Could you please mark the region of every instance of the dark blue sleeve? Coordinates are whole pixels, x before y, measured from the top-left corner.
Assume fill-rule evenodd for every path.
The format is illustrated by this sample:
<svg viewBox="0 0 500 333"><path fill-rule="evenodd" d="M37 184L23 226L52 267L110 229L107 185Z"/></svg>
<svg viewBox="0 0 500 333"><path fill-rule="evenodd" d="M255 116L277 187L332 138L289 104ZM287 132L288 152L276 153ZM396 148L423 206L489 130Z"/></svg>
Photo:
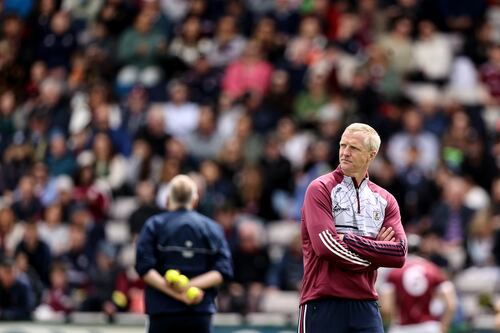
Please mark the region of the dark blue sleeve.
<svg viewBox="0 0 500 333"><path fill-rule="evenodd" d="M233 273L232 258L230 250L221 227L217 224L213 231L213 236L216 243L217 252L215 256L214 265L213 269L219 271L223 277L225 281L229 280L233 278Z"/></svg>
<svg viewBox="0 0 500 333"><path fill-rule="evenodd" d="M5 308L0 314L1 319L6 320L26 320L30 319L31 312L33 308L34 304L34 297L33 292L30 287L26 284L22 283L18 281L14 286L11 292L12 294L11 296L14 301L15 305Z"/></svg>
<svg viewBox="0 0 500 333"><path fill-rule="evenodd" d="M138 273L141 277L145 275L150 269L155 268L157 259L155 255L156 236L155 223L155 219L154 217L147 220L139 235L137 244L135 268Z"/></svg>

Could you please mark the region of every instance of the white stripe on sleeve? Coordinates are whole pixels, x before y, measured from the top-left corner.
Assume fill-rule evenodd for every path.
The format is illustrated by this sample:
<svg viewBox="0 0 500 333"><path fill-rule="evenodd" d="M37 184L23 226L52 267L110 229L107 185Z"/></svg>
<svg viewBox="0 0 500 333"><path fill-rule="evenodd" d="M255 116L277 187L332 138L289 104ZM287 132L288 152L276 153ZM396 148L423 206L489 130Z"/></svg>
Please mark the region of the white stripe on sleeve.
<svg viewBox="0 0 500 333"><path fill-rule="evenodd" d="M363 259L352 254L346 250L339 244L337 245L329 239L329 234L328 236L327 231L323 231L318 235L323 243L331 252L340 257L350 262L364 266L369 266L371 263ZM341 249L339 252L339 246Z"/></svg>
<svg viewBox="0 0 500 333"><path fill-rule="evenodd" d="M363 262L368 264L368 265L372 264L369 261L360 257L351 251L350 251L346 249L340 244L338 242L333 236L330 232L329 230L325 230L325 231L329 238L333 243L333 244L338 250L342 251L347 255L353 259L362 261Z"/></svg>
<svg viewBox="0 0 500 333"><path fill-rule="evenodd" d="M303 321L303 332L301 333L306 333L306 320L307 308L307 304L304 305Z"/></svg>

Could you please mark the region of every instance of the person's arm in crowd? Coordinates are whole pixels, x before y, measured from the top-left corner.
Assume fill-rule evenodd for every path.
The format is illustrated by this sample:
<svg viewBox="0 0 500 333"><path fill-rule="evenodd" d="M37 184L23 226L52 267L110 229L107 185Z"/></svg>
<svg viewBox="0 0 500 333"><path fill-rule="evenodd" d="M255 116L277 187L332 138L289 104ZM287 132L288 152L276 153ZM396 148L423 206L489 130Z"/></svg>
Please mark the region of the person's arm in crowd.
<svg viewBox="0 0 500 333"><path fill-rule="evenodd" d="M318 180L314 180L309 186L306 192L303 208L304 223L306 223L307 231L312 244L312 248L316 255L324 259L335 263L340 267L348 270L360 272L372 270L371 262L359 255L349 250L340 237L335 228L332 215L330 194L325 184Z"/></svg>
<svg viewBox="0 0 500 333"><path fill-rule="evenodd" d="M406 259L407 251L407 242L406 235L401 222L399 207L393 196L390 196L386 210L386 215L383 227L385 231L394 232L393 236L388 240L371 240L351 233L347 234L342 238L344 242L350 250L369 261L374 265L381 267L393 267L398 268L403 266Z"/></svg>
<svg viewBox="0 0 500 333"><path fill-rule="evenodd" d="M451 281L446 281L439 285L436 291L436 295L440 297L444 300L446 307L440 321L441 325L442 332L445 333L449 330L457 305L457 300L455 288Z"/></svg>

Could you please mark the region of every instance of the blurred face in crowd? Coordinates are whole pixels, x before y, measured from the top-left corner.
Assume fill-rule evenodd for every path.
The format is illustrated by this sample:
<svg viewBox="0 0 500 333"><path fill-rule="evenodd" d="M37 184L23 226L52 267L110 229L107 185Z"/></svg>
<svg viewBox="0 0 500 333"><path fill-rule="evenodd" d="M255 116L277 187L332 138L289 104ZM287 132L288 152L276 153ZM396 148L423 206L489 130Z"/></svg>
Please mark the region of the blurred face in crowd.
<svg viewBox="0 0 500 333"><path fill-rule="evenodd" d="M414 109L410 109L403 113L403 124L406 131L410 134L416 134L420 132L422 128L422 124L423 120L421 115L418 110Z"/></svg>
<svg viewBox="0 0 500 333"><path fill-rule="evenodd" d="M235 35L236 30L236 23L234 18L230 16L225 16L220 19L218 23L217 30L217 38L221 41L225 41Z"/></svg>
<svg viewBox="0 0 500 333"><path fill-rule="evenodd" d="M111 156L112 148L111 142L109 138L106 134L100 133L95 136L93 147L94 152L97 160L106 160Z"/></svg>
<svg viewBox="0 0 500 333"><path fill-rule="evenodd" d="M184 38L191 41L196 40L197 40L201 33L201 23L199 18L197 17L192 17L185 21L185 22L183 26L183 32Z"/></svg>
<svg viewBox="0 0 500 333"><path fill-rule="evenodd" d="M147 124L148 132L154 135L160 136L165 134L165 122L163 112L159 109L153 107L149 109L147 117Z"/></svg>
<svg viewBox="0 0 500 333"><path fill-rule="evenodd" d="M24 236L24 240L26 244L29 249L35 249L38 243L39 238L38 235L38 229L36 224L34 223L28 223L25 228Z"/></svg>
<svg viewBox="0 0 500 333"><path fill-rule="evenodd" d="M435 32L435 28L434 24L430 21L425 20L419 23L419 31L421 38L427 38L431 37L434 33Z"/></svg>
<svg viewBox="0 0 500 333"><path fill-rule="evenodd" d="M54 0L41 0L39 4L40 12L45 15L48 15L53 12L56 8L56 1Z"/></svg>
<svg viewBox="0 0 500 333"><path fill-rule="evenodd" d="M22 200L30 200L34 195L34 187L35 185L33 177L29 176L26 176L22 177L19 183L19 188L20 196Z"/></svg>
<svg viewBox="0 0 500 333"><path fill-rule="evenodd" d="M453 177L449 179L444 189L444 198L446 201L452 208L457 209L462 206L467 189L467 185L465 181L461 178L457 177Z"/></svg>
<svg viewBox="0 0 500 333"><path fill-rule="evenodd" d="M110 93L108 87L104 84L97 84L93 86L92 86L89 92L89 104L90 108L94 110L95 109L100 106L103 105L107 104L110 98L109 97Z"/></svg>
<svg viewBox="0 0 500 333"><path fill-rule="evenodd" d="M3 24L3 30L4 38L11 40L12 39L18 39L21 37L23 30L23 24L21 20L17 17L11 17L7 19L6 19Z"/></svg>
<svg viewBox="0 0 500 333"><path fill-rule="evenodd" d="M85 247L86 239L86 235L85 230L84 228L80 226L75 225L70 228L69 243L71 248L77 250L81 250Z"/></svg>
<svg viewBox="0 0 500 333"><path fill-rule="evenodd" d="M155 188L154 184L150 181L142 181L137 184L136 193L140 201L144 203L151 203L154 201L155 195Z"/></svg>
<svg viewBox="0 0 500 333"><path fill-rule="evenodd" d="M492 199L495 204L500 204L500 178L498 178L494 180L492 184L492 189L491 191L492 195Z"/></svg>
<svg viewBox="0 0 500 333"><path fill-rule="evenodd" d="M279 121L278 125L278 129L277 130L279 138L286 141L287 140L294 136L296 128L294 122L289 118L283 118Z"/></svg>
<svg viewBox="0 0 500 333"><path fill-rule="evenodd" d="M242 223L239 228L238 231L240 247L244 252L252 252L258 249L258 244L257 237L258 239L257 230L253 223Z"/></svg>
<svg viewBox="0 0 500 333"><path fill-rule="evenodd" d="M409 36L412 30L412 24L410 20L405 18L401 19L399 19L395 24L394 31L400 35L403 36Z"/></svg>
<svg viewBox="0 0 500 333"><path fill-rule="evenodd" d="M275 6L276 10L282 10L284 11L289 9L290 7L290 0L275 0Z"/></svg>
<svg viewBox="0 0 500 333"><path fill-rule="evenodd" d="M304 18L300 24L300 34L302 37L309 38L313 38L317 37L320 33L320 27L319 22L317 18L310 16L312 17L308 17Z"/></svg>
<svg viewBox="0 0 500 333"><path fill-rule="evenodd" d="M494 45L496 46L491 47L489 54L491 62L500 66L500 44Z"/></svg>
<svg viewBox="0 0 500 333"><path fill-rule="evenodd" d="M127 102L129 107L129 110L133 113L139 113L143 111L147 103L147 94L144 88L134 88L130 93L127 98Z"/></svg>
<svg viewBox="0 0 500 333"><path fill-rule="evenodd" d="M181 104L185 102L186 102L188 93L187 88L184 84L183 84L178 83L173 85L170 89L170 97L172 102L176 104Z"/></svg>
<svg viewBox="0 0 500 333"><path fill-rule="evenodd" d="M201 133L206 134L212 134L215 129L215 117L213 109L209 106L202 106L200 109L200 114L198 128Z"/></svg>
<svg viewBox="0 0 500 333"><path fill-rule="evenodd" d="M135 26L138 32L143 34L147 33L151 30L152 24L150 15L148 15L144 13L140 14L139 14L136 20Z"/></svg>
<svg viewBox="0 0 500 333"><path fill-rule="evenodd" d="M62 210L60 205L58 204L54 204L49 206L48 206L45 211L45 222L50 225L57 225L61 222L62 216Z"/></svg>
<svg viewBox="0 0 500 333"><path fill-rule="evenodd" d="M289 84L289 77L287 72L283 70L276 70L275 72L274 70L271 80L271 90L275 92L286 92L288 88Z"/></svg>
<svg viewBox="0 0 500 333"><path fill-rule="evenodd" d="M274 21L270 18L264 17L258 23L255 29L255 37L257 40L264 41L270 41L274 38L275 32L275 25Z"/></svg>
<svg viewBox="0 0 500 333"><path fill-rule="evenodd" d="M44 163L40 161L35 164L32 171L35 184L35 187L42 187L42 188L46 185L48 178L48 171L47 167Z"/></svg>
<svg viewBox="0 0 500 333"><path fill-rule="evenodd" d="M41 61L36 61L38 62L33 63L30 73L30 78L33 83L38 83L42 81L46 76L46 71L47 69L45 63Z"/></svg>
<svg viewBox="0 0 500 333"><path fill-rule="evenodd" d="M207 8L207 4L205 0L192 0L190 4L190 13L194 15L200 16L205 12Z"/></svg>
<svg viewBox="0 0 500 333"><path fill-rule="evenodd" d="M252 62L260 59L261 57L261 47L259 43L255 41L252 41L248 42L243 52L242 57L245 61L247 61Z"/></svg>
<svg viewBox="0 0 500 333"><path fill-rule="evenodd" d="M15 107L16 101L13 91L9 90L6 91L0 95L0 114L6 116L10 116L13 112Z"/></svg>
<svg viewBox="0 0 500 333"><path fill-rule="evenodd" d="M15 220L15 216L11 208L3 208L1 209L0 210L0 234L4 235L8 233L10 231L14 224Z"/></svg>
<svg viewBox="0 0 500 333"><path fill-rule="evenodd" d="M99 129L104 130L108 129L109 125L109 121L111 112L110 106L106 104L102 104L95 109L93 113L93 122L95 126Z"/></svg>
<svg viewBox="0 0 500 333"><path fill-rule="evenodd" d="M57 158L58 157L62 157L65 155L66 151L66 140L64 136L62 135L58 135L54 137L53 137L51 141L50 142L50 151L52 156Z"/></svg>
<svg viewBox="0 0 500 333"><path fill-rule="evenodd" d="M2 265L1 267L0 265L0 284L5 287L8 288L12 287L16 279L15 268L11 266L6 266Z"/></svg>
<svg viewBox="0 0 500 333"><path fill-rule="evenodd" d="M52 287L56 289L60 289L65 288L67 283L66 272L63 267L57 267L52 269L50 275L50 279Z"/></svg>
<svg viewBox="0 0 500 333"><path fill-rule="evenodd" d="M180 160L180 161L184 159L186 155L186 149L183 143L177 139L171 139L166 142L166 155L172 158L174 158Z"/></svg>
<svg viewBox="0 0 500 333"><path fill-rule="evenodd" d="M47 105L52 106L56 105L60 100L62 93L62 82L55 79L49 79L44 80L41 84L40 89L40 98L42 103Z"/></svg>
<svg viewBox="0 0 500 333"><path fill-rule="evenodd" d="M162 181L167 182L168 182L177 175L180 174L180 164L178 160L172 158L168 158L164 163L163 165L162 174Z"/></svg>
<svg viewBox="0 0 500 333"><path fill-rule="evenodd" d="M64 12L60 11L62 12L57 12L53 17L51 23L51 28L54 33L58 35L62 35L63 34L69 29L70 23L70 19L68 15Z"/></svg>
<svg viewBox="0 0 500 333"><path fill-rule="evenodd" d="M220 179L220 171L219 167L214 161L208 160L204 160L201 165L200 167L200 171L203 177L204 177L207 184L213 184Z"/></svg>

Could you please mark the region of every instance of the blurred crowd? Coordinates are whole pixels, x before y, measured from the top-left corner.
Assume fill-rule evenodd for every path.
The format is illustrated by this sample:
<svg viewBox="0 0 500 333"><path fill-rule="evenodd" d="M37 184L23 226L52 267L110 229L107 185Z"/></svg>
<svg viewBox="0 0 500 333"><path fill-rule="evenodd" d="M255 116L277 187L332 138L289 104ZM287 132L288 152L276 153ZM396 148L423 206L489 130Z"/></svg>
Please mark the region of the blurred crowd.
<svg viewBox="0 0 500 333"><path fill-rule="evenodd" d="M120 260L132 245L145 220L164 209L169 182L178 173L190 174L200 187L199 211L210 216L223 226L235 260L235 279L225 286L219 301L220 311L259 312L262 296L278 290L299 290L302 274L300 240L297 235L304 192L312 179L337 167L339 138L346 125L356 121L370 123L382 136L382 148L370 172L370 179L389 190L398 199L406 232L422 236L421 251L453 276L471 267L496 267L500 262L500 24L500 0L86 0L4 0L0 2L0 296L0 319L27 319L35 312L40 319L80 311L101 311L111 315L119 311L143 312L142 283L132 267L133 259ZM131 242L111 242L107 230L110 223L125 225ZM134 201L133 210L119 221L110 214L125 197ZM296 230L283 235L276 226Z"/></svg>

